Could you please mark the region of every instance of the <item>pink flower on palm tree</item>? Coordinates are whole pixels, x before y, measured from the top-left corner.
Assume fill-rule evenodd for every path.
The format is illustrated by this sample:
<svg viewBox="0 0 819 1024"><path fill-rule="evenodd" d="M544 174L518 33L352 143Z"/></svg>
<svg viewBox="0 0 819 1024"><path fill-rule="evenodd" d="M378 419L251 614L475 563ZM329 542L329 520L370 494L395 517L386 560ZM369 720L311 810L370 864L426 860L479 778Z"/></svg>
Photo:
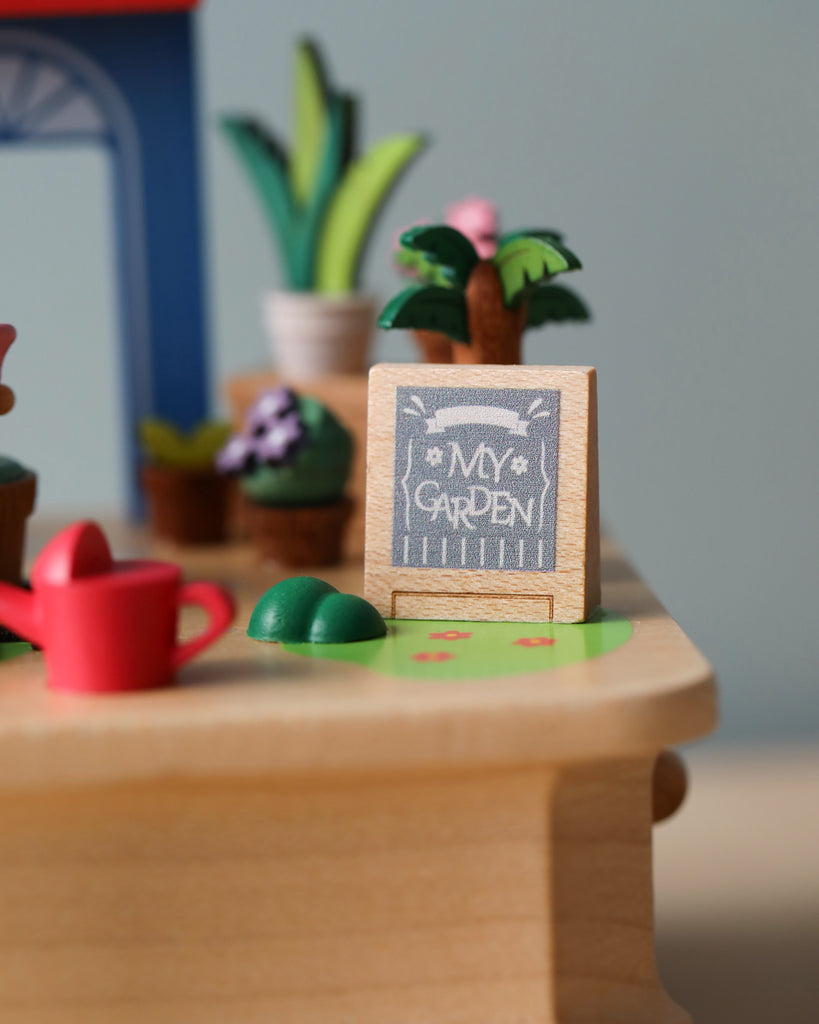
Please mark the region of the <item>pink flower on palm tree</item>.
<svg viewBox="0 0 819 1024"><path fill-rule="evenodd" d="M473 245L480 259L489 259L496 253L499 231L497 207L489 201L477 196L468 196L459 202L449 205L445 211L445 223L464 234Z"/></svg>

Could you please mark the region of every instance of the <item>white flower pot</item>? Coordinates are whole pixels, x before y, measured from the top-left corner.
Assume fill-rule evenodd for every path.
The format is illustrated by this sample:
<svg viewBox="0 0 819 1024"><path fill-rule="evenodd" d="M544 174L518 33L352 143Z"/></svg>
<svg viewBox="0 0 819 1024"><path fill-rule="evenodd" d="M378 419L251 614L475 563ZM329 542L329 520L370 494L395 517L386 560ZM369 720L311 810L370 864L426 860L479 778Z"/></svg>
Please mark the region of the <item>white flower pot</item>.
<svg viewBox="0 0 819 1024"><path fill-rule="evenodd" d="M277 292L266 293L262 299L263 320L270 340L275 367L284 378L290 380L304 380L328 374L353 374L366 372L375 325L375 301L373 297L359 294L331 296L308 292Z"/></svg>

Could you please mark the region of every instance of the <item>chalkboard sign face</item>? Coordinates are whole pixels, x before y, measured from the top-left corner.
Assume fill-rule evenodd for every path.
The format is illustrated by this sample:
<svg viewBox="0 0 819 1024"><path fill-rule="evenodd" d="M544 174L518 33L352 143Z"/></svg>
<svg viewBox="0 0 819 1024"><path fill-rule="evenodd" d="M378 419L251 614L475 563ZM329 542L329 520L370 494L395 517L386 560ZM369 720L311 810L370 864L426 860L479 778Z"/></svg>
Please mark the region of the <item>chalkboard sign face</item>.
<svg viewBox="0 0 819 1024"><path fill-rule="evenodd" d="M398 386L395 394L395 450L392 534L392 565L401 567L540 572L554 572L555 556L560 393L557 389L509 388L423 387Z"/></svg>
<svg viewBox="0 0 819 1024"><path fill-rule="evenodd" d="M596 383L594 369L581 367L413 366L380 365L371 371L369 386L365 576L365 596L387 617L527 621L581 621L599 600L599 540L597 514Z"/></svg>

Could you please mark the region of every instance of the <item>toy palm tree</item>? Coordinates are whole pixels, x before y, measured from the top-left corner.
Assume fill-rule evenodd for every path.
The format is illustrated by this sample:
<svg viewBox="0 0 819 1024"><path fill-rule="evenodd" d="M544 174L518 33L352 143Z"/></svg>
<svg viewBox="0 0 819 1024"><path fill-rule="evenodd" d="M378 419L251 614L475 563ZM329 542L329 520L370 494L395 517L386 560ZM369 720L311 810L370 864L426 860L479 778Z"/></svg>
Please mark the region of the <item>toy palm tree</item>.
<svg viewBox="0 0 819 1024"><path fill-rule="evenodd" d="M402 262L425 284L407 289L393 298L380 314L379 325L384 328L403 328L441 332L457 343L453 348L456 363L519 364L521 340L525 328L570 320L588 320L589 312L582 300L570 289L552 283L555 275L581 268L581 263L557 232L541 230L516 231L502 235L492 258L480 259L472 243L460 231L445 225L421 226L401 234Z"/></svg>

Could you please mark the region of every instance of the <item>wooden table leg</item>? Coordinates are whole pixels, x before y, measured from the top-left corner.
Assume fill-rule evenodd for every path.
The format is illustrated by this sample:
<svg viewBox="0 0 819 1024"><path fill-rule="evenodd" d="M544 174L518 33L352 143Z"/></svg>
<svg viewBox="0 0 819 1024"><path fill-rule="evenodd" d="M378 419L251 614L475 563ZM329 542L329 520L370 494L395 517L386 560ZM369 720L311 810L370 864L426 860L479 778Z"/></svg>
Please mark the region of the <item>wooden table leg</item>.
<svg viewBox="0 0 819 1024"><path fill-rule="evenodd" d="M580 767L549 766L389 779L374 776L347 782L328 779L298 783L266 779L131 784L2 796L0 847L0 1018L6 1024L206 1024L341 1024L682 1024L689 1019L667 999L655 976L651 888L650 783L653 758Z"/></svg>
<svg viewBox="0 0 819 1024"><path fill-rule="evenodd" d="M651 833L652 785L655 757L632 761L602 762L563 769L557 775L551 798L551 831L549 884L554 945L551 969L556 1023L564 1024L685 1024L691 1019L668 998L659 981L655 969Z"/></svg>

